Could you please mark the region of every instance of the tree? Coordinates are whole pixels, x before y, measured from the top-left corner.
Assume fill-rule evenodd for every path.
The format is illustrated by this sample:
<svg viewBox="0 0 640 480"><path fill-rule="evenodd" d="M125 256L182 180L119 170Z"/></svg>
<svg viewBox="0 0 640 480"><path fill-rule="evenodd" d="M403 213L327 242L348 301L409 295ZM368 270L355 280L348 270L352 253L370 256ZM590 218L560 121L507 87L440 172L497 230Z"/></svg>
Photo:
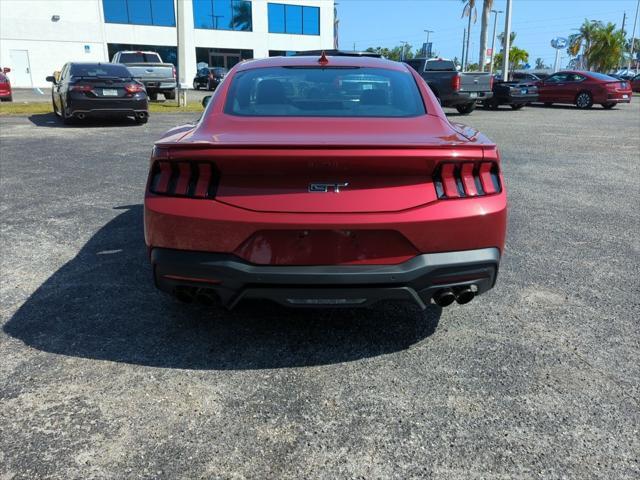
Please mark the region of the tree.
<svg viewBox="0 0 640 480"><path fill-rule="evenodd" d="M528 52L523 49L517 48L519 47L512 46L509 51L509 69L514 70L522 67L524 63L528 61L529 56ZM503 54L502 52L495 55L494 62L494 69L500 69L504 58Z"/></svg>
<svg viewBox="0 0 640 480"><path fill-rule="evenodd" d="M544 63L544 62L543 58L537 57L535 63L535 68L538 69L545 69L546 67L546 65Z"/></svg>
<svg viewBox="0 0 640 480"><path fill-rule="evenodd" d="M612 23L608 23L600 28L594 33L588 54L586 55L589 66L596 71L607 72L618 67L622 61L626 40L623 30L616 30L616 25Z"/></svg>
<svg viewBox="0 0 640 480"><path fill-rule="evenodd" d="M252 26L252 21L251 4L247 2L234 2L233 11L233 20L232 18L233 25L236 29L245 30L251 30Z"/></svg>
<svg viewBox="0 0 640 480"><path fill-rule="evenodd" d="M476 23L477 19L476 0L460 0L466 5L464 5L461 18L468 16L469 17L468 24L466 42L465 50L465 54L462 60L463 66L467 62L464 60L469 58L469 48L470 42L471 22Z"/></svg>
<svg viewBox="0 0 640 480"><path fill-rule="evenodd" d="M503 50L504 50L505 46L505 40L504 31L497 36L497 37L500 43ZM510 31L509 41L511 47L514 43L517 36L517 32L512 31L511 33Z"/></svg>
<svg viewBox="0 0 640 480"><path fill-rule="evenodd" d="M603 23L600 21L585 19L579 30L579 33L570 35L569 40L569 46L567 50L568 54L572 56L577 56L582 48L583 58L587 59L587 63L583 68L590 69L588 62L589 55L596 32L603 27Z"/></svg>
<svg viewBox="0 0 640 480"><path fill-rule="evenodd" d="M486 60L487 38L489 18L493 4L493 0L484 0L483 3L481 21L480 46L479 59L480 71L484 71L485 64Z"/></svg>
<svg viewBox="0 0 640 480"><path fill-rule="evenodd" d="M367 48L365 52L377 53L381 54L385 58L396 61L401 61L402 55L403 46L402 45L391 48L393 49L379 47L375 48L371 47ZM414 58L415 55L410 44L406 44L405 48L405 52L404 59L406 60Z"/></svg>

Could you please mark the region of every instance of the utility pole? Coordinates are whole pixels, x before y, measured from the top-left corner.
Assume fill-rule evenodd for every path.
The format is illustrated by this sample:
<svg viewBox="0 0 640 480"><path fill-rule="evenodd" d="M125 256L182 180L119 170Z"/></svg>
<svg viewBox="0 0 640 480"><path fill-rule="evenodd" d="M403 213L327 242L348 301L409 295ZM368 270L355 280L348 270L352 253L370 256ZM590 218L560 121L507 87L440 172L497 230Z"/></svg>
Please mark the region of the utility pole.
<svg viewBox="0 0 640 480"><path fill-rule="evenodd" d="M177 0L176 5L177 6L176 13L177 52L177 61L178 65L177 80L177 85L178 103L180 107L186 106L186 91L184 87L186 83L186 46L185 31L183 27L184 18L185 0Z"/></svg>
<svg viewBox="0 0 640 480"><path fill-rule="evenodd" d="M497 21L497 17L499 13L503 13L503 11L491 10L492 13L494 13L494 17L493 32L491 48L492 52L491 55L490 70L490 74L493 74L494 63L495 53L496 28Z"/></svg>
<svg viewBox="0 0 640 480"><path fill-rule="evenodd" d="M635 43L636 25L638 20L638 16L640 5L640 0L637 1L636 11L634 19L634 23L631 42L630 54L628 66L628 70L632 69L631 68L631 63L633 60L634 49ZM637 63L635 70L637 74Z"/></svg>
<svg viewBox="0 0 640 480"><path fill-rule="evenodd" d="M434 31L428 30L424 30L424 31L426 34L426 41L424 54L426 58L428 51L427 53L428 44L429 46L429 41L430 33L434 33Z"/></svg>
<svg viewBox="0 0 640 480"><path fill-rule="evenodd" d="M511 24L512 4L512 0L507 0L506 9L505 28L504 32L505 44L505 50L503 56L503 66L502 77L505 82L509 81L509 60L510 44Z"/></svg>
<svg viewBox="0 0 640 480"><path fill-rule="evenodd" d="M462 47L461 64L461 68L464 72L464 65L465 47L466 41L467 31L465 28L463 32Z"/></svg>
<svg viewBox="0 0 640 480"><path fill-rule="evenodd" d="M623 18L621 30L626 37L625 31L626 17L626 12L627 11L623 12Z"/></svg>

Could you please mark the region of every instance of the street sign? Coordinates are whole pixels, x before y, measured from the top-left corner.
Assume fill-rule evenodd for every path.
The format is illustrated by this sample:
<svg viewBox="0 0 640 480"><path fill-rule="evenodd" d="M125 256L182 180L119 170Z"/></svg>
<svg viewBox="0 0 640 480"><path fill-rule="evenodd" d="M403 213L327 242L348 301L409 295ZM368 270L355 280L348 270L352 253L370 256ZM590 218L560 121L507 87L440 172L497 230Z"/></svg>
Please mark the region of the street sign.
<svg viewBox="0 0 640 480"><path fill-rule="evenodd" d="M557 37L551 40L551 46L555 49L559 50L564 49L568 46L568 39L563 37Z"/></svg>

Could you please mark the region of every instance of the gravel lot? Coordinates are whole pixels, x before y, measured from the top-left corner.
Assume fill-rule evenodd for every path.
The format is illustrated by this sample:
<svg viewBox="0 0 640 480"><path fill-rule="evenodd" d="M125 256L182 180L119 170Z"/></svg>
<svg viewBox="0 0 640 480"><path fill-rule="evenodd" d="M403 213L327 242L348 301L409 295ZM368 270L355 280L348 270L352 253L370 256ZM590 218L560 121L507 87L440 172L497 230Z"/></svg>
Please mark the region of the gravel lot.
<svg viewBox="0 0 640 480"><path fill-rule="evenodd" d="M386 304L367 310L292 311L264 302L246 303L231 312L179 304L153 289L143 241L141 205L151 144L168 127L194 119L193 114L153 116L146 126L114 124L64 127L51 115L0 118L1 161L0 430L0 479L65 478L367 478L508 479L515 478L628 479L640 477L640 214L640 97L634 103L608 111L557 107L475 112L469 117L450 116L479 128L500 144L511 207L508 240L497 288L468 305L420 312L408 305Z"/></svg>

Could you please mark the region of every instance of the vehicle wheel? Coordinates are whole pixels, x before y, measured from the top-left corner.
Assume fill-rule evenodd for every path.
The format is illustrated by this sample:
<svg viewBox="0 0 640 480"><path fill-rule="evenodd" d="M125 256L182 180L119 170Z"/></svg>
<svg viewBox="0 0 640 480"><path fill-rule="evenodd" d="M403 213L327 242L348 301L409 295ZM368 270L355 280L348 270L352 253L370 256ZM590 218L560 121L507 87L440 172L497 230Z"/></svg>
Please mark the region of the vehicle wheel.
<svg viewBox="0 0 640 480"><path fill-rule="evenodd" d="M68 114L66 106L63 104L61 104L61 116L64 124L66 125L70 125L74 123L75 119L73 116Z"/></svg>
<svg viewBox="0 0 640 480"><path fill-rule="evenodd" d="M171 91L164 92L165 99L169 100L173 100L176 98L176 94L175 90L171 90Z"/></svg>
<svg viewBox="0 0 640 480"><path fill-rule="evenodd" d="M514 110L519 110L523 108L524 106L524 104L512 104L511 107Z"/></svg>
<svg viewBox="0 0 640 480"><path fill-rule="evenodd" d="M498 110L500 105L498 101L494 99L488 101L488 105L489 109L494 110Z"/></svg>
<svg viewBox="0 0 640 480"><path fill-rule="evenodd" d="M148 98L152 101L157 101L157 95L159 95L155 92L151 93L148 93Z"/></svg>
<svg viewBox="0 0 640 480"><path fill-rule="evenodd" d="M605 103L601 104L604 109L611 109L617 104L613 103Z"/></svg>
<svg viewBox="0 0 640 480"><path fill-rule="evenodd" d="M476 107L476 103L475 102L473 103L466 104L462 105L459 105L455 107L457 111L461 114L465 115L469 114L473 111L474 111Z"/></svg>
<svg viewBox="0 0 640 480"><path fill-rule="evenodd" d="M545 102L544 105L546 107L550 107L554 104L551 102Z"/></svg>
<svg viewBox="0 0 640 480"><path fill-rule="evenodd" d="M575 102L576 106L580 109L587 109L591 108L593 104L593 100L591 94L588 92L584 91L579 93L576 97Z"/></svg>
<svg viewBox="0 0 640 480"><path fill-rule="evenodd" d="M60 117L61 115L57 108L54 100L52 96L52 102L53 112L56 116Z"/></svg>
<svg viewBox="0 0 640 480"><path fill-rule="evenodd" d="M207 86L207 90L211 91L214 90L214 89L211 84L211 83L208 82Z"/></svg>
<svg viewBox="0 0 640 480"><path fill-rule="evenodd" d="M199 90L200 88L199 84L194 80L193 85L193 89L195 90Z"/></svg>

